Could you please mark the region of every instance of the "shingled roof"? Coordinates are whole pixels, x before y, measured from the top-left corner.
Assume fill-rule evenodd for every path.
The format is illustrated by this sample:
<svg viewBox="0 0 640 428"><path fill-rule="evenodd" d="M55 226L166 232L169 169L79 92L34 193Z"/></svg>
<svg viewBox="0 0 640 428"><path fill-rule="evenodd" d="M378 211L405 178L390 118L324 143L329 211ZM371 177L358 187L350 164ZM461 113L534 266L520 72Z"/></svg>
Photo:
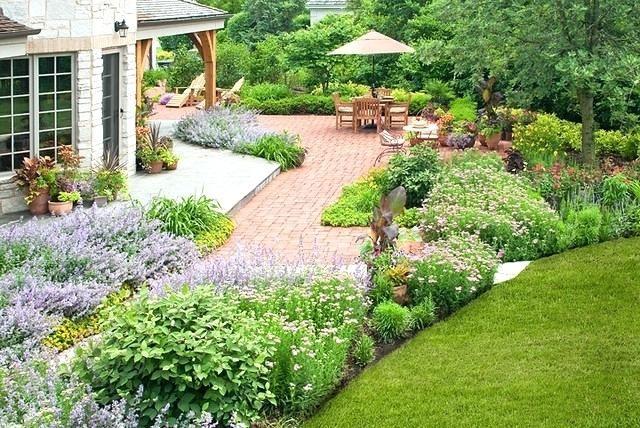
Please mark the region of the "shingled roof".
<svg viewBox="0 0 640 428"><path fill-rule="evenodd" d="M200 4L191 0L137 0L137 7L138 23L140 26L165 23L206 20L211 19L219 19L229 16L225 11Z"/></svg>
<svg viewBox="0 0 640 428"><path fill-rule="evenodd" d="M31 35L39 34L41 30L37 29L33 29L11 19L4 15L2 10L0 7L0 39L12 38L19 37L25 37Z"/></svg>

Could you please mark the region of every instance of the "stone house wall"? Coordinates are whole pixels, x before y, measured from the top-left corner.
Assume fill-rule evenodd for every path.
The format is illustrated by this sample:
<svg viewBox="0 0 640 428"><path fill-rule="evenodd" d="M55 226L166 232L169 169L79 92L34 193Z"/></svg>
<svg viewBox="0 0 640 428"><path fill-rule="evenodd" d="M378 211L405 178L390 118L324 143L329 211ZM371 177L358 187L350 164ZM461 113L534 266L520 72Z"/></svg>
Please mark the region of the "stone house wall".
<svg viewBox="0 0 640 428"><path fill-rule="evenodd" d="M120 72L120 102L122 110L120 125L120 156L122 163L126 162L130 174L135 173L135 102L136 76L135 37L137 17L135 0L2 0L1 5L5 15L25 25L42 30L40 34L28 37L27 54L32 55L59 53L73 53L75 61L75 144L83 160L83 166L88 167L98 164L103 156L102 111L102 54L119 52L121 57ZM8 194L7 184L2 184L5 177L0 177L0 214L26 208L15 204L15 197ZM127 38L120 37L114 30L114 22L125 19L129 29ZM12 202L4 202L9 197Z"/></svg>

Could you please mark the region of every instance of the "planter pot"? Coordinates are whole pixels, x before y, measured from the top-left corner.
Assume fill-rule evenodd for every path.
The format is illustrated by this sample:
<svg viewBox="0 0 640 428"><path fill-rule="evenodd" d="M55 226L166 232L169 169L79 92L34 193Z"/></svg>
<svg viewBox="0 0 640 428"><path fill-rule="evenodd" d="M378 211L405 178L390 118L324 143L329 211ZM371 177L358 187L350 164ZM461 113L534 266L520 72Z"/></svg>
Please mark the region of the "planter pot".
<svg viewBox="0 0 640 428"><path fill-rule="evenodd" d="M157 174L162 172L163 166L163 162L161 161L155 161L150 163L148 171L149 174Z"/></svg>
<svg viewBox="0 0 640 428"><path fill-rule="evenodd" d="M501 137L501 133L496 133L487 138L486 139L486 146L487 146L489 150L497 150Z"/></svg>
<svg viewBox="0 0 640 428"><path fill-rule="evenodd" d="M47 214L48 210L49 193L48 189L42 189L39 193L29 205L28 207L31 214L34 215L43 215Z"/></svg>
<svg viewBox="0 0 640 428"><path fill-rule="evenodd" d="M407 305L409 302L408 288L407 285L401 285L403 286L398 286L393 288L393 300L397 303L401 305Z"/></svg>
<svg viewBox="0 0 640 428"><path fill-rule="evenodd" d="M101 208L107 205L108 201L108 198L105 196L98 196L94 198L93 203L94 206Z"/></svg>
<svg viewBox="0 0 640 428"><path fill-rule="evenodd" d="M503 139L506 141L512 141L513 139L513 132L508 130L504 130L506 131L503 131Z"/></svg>
<svg viewBox="0 0 640 428"><path fill-rule="evenodd" d="M448 147L448 134L440 134L438 137L438 142L441 147Z"/></svg>
<svg viewBox="0 0 640 428"><path fill-rule="evenodd" d="M172 171L177 169L178 165L178 161L175 162L171 164L166 164L166 170Z"/></svg>
<svg viewBox="0 0 640 428"><path fill-rule="evenodd" d="M49 201L48 206L49 212L54 216L61 216L69 214L73 208L73 202L53 202Z"/></svg>
<svg viewBox="0 0 640 428"><path fill-rule="evenodd" d="M481 145L482 146L486 147L487 145L487 140L485 136L481 134L479 134L478 137L478 141Z"/></svg>

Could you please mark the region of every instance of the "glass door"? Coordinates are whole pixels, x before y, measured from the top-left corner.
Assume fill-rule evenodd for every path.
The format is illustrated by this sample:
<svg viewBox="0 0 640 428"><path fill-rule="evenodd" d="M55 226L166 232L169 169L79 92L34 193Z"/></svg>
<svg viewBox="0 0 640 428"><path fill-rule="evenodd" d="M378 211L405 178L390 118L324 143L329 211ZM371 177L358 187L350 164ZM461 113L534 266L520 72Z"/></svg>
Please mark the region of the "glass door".
<svg viewBox="0 0 640 428"><path fill-rule="evenodd" d="M120 53L103 54L103 73L102 77L103 83L103 139L104 159L113 161L118 159L119 153L119 139L120 125L119 121L120 107L119 67L120 61Z"/></svg>

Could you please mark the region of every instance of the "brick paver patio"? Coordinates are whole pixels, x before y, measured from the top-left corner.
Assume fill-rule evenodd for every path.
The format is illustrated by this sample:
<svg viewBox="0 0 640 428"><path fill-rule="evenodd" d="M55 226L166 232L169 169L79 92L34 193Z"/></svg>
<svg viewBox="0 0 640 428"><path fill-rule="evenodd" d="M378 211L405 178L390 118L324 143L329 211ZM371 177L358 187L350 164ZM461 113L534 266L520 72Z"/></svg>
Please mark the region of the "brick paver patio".
<svg viewBox="0 0 640 428"><path fill-rule="evenodd" d="M313 256L322 261L330 261L336 257L348 262L357 257L359 245L355 240L368 232L366 228L339 228L320 226L320 218L323 208L338 198L342 187L366 173L371 167L381 149L375 131L364 131L354 135L348 127L336 131L334 117L310 116L264 116L259 119L267 127L275 131L285 131L301 135L303 144L308 150L306 161L301 168L283 173L279 176L233 216L238 226L230 242L220 250L224 253L236 250L238 244L265 246L288 258L296 257L301 250L306 257Z"/></svg>
<svg viewBox="0 0 640 428"><path fill-rule="evenodd" d="M348 264L357 257L360 245L358 238L366 236L368 228L333 228L319 225L322 209L339 198L342 187L360 177L373 167L373 162L381 150L375 130L364 130L355 135L349 127L336 130L334 116L261 116L260 121L266 127L274 131L287 131L301 136L303 145L308 149L306 160L301 168L280 174L249 202L233 215L237 228L229 242L217 254L228 254L235 251L240 246L263 246L288 259L297 258L301 252L307 258L312 257L321 262L329 262L337 258ZM176 119L194 112L196 108L170 109L160 107L153 119ZM442 155L448 157L452 150L440 148ZM501 141L501 152L510 145Z"/></svg>

